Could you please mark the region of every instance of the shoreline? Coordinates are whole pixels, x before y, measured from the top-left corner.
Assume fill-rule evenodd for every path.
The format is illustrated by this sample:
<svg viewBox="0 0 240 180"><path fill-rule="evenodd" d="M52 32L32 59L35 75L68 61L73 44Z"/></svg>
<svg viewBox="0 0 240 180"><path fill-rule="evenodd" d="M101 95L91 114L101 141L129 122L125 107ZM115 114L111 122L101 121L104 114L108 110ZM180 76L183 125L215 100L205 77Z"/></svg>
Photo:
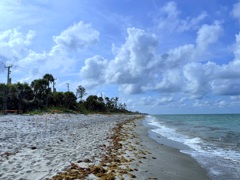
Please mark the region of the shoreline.
<svg viewBox="0 0 240 180"><path fill-rule="evenodd" d="M82 161L77 164L72 164L68 170L54 177L53 180L59 180L68 176L73 177L91 179L164 179L193 180L191 179L200 180L209 179L205 170L192 158L188 155L181 153L178 149L159 144L149 137L148 138L147 129L142 123L143 117L135 117L124 122L118 123L113 129L113 133L110 138L112 142L112 145L108 147L104 145L100 146L107 152L101 158L100 162L94 163L92 161L84 162ZM80 176L75 176L78 172Z"/></svg>
<svg viewBox="0 0 240 180"><path fill-rule="evenodd" d="M142 124L142 121L136 121L132 123L135 128L131 129L133 133L137 134L137 138L130 140L131 144L135 142L140 141L140 146L137 147L143 151L148 152L145 157L141 159L141 168L137 173L136 171L136 176L145 179L149 178L164 179L193 180L191 179L198 180L211 179L207 175L207 171L203 168L200 165L197 161L190 156L186 154L180 152L177 145L173 147L162 144L160 144L153 139L148 136L148 128ZM132 166L136 166L135 162ZM174 141L170 144L173 145Z"/></svg>

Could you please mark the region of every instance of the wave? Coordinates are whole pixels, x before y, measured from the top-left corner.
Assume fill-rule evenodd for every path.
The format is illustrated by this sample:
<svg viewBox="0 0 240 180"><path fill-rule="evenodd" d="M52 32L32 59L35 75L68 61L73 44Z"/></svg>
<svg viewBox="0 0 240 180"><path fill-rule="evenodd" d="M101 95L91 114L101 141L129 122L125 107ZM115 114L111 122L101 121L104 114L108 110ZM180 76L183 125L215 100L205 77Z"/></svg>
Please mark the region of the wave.
<svg viewBox="0 0 240 180"><path fill-rule="evenodd" d="M164 122L164 120L151 116L147 116L145 120L147 124L151 126L151 132L159 134L170 140L181 143L191 148L187 150L179 149L183 153L188 154L194 158L204 167L209 171L209 174L212 179L222 179L231 177L233 179L240 179L240 152L233 150L229 149L225 149L215 146L217 145L207 141L207 137L203 139L197 135L197 130L194 136L189 136L189 134L184 134L178 131L177 126L175 128L167 126Z"/></svg>

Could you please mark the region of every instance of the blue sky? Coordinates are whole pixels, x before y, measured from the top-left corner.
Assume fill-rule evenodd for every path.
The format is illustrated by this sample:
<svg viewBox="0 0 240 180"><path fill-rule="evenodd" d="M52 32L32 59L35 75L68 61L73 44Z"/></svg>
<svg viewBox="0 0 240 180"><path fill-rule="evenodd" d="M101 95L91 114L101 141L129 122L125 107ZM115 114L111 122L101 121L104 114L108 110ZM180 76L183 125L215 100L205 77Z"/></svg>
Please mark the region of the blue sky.
<svg viewBox="0 0 240 180"><path fill-rule="evenodd" d="M0 0L0 7L0 83L6 83L7 72L2 63L6 65L13 65L11 76L13 82L30 82L34 79L40 78L47 73L51 73L56 79L56 86L58 91L67 91L67 83L71 84L70 89L75 92L78 85L82 85L86 88L88 95L94 94L112 97L119 97L121 102L125 102L130 110L157 114L166 113L240 113L240 0L202 0L196 1L192 0L176 1L141 0L137 1L133 0L51 0Z"/></svg>

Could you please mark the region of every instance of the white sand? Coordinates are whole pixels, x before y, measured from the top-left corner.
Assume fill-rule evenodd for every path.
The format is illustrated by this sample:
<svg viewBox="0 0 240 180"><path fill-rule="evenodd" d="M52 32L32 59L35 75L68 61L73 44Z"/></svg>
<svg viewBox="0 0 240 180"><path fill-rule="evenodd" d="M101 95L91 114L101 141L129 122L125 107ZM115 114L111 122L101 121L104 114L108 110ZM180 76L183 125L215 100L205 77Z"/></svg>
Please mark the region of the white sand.
<svg viewBox="0 0 240 180"><path fill-rule="evenodd" d="M107 138L112 132L112 128L119 122L129 119L129 116L117 115L105 116L107 115L74 115L58 114L50 115L45 115L37 115L33 116L23 115L12 115L0 116L0 178L5 180L20 179L35 180L49 178L70 166L71 162L75 163L79 160L88 159L94 159L98 161L100 157L104 152L98 146L104 144L108 145L110 142Z"/></svg>

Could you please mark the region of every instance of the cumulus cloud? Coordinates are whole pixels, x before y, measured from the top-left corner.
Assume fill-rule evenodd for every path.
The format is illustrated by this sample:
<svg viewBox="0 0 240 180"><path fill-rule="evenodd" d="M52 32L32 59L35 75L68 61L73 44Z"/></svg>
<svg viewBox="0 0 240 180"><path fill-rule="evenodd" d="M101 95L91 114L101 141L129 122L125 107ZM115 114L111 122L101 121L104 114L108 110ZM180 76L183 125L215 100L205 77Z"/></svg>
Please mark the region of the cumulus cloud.
<svg viewBox="0 0 240 180"><path fill-rule="evenodd" d="M0 32L0 54L5 57L5 59L9 60L10 61L13 59L18 59L22 57L28 53L28 48L31 43L32 39L34 38L36 34L35 31L30 30L25 34L19 31L19 28L13 28L15 29L11 29L4 31Z"/></svg>
<svg viewBox="0 0 240 180"><path fill-rule="evenodd" d="M22 80L30 80L39 76L39 72L44 72L42 73L51 72L51 73L58 72L56 73L70 72L78 60L72 56L72 51L76 52L80 49L84 49L84 48L94 44L98 41L99 37L99 32L94 29L90 24L86 24L81 21L80 22L71 26L65 30L58 36L54 36L52 40L56 43L48 52L37 52L31 49L31 45L32 41L36 34L35 32L30 30L26 33L20 32L21 28L16 28L0 32L0 55L6 59L12 64L14 64L17 68L15 72L21 72L25 67L24 74L26 74ZM36 69L33 72L32 69Z"/></svg>
<svg viewBox="0 0 240 180"><path fill-rule="evenodd" d="M82 49L90 45L92 45L98 42L100 33L96 30L92 28L91 24L85 24L84 22L80 21L81 22L77 23L63 31L59 36L54 36L53 39L56 43L58 48L59 47L66 48L74 50Z"/></svg>
<svg viewBox="0 0 240 180"><path fill-rule="evenodd" d="M196 41L197 47L202 50L206 50L210 44L215 43L219 38L223 31L223 30L220 23L217 21L212 25L204 24L198 31L197 36L198 34Z"/></svg>
<svg viewBox="0 0 240 180"><path fill-rule="evenodd" d="M143 30L135 28L130 28L126 31L128 32L128 36L125 43L118 50L114 58L109 64L106 78L109 83L116 83L121 85L120 89L124 90L125 93L138 93L142 91L142 84L147 83L148 79L152 76L153 71L152 71L155 66L155 54L158 43L158 41L155 35L148 33Z"/></svg>
<svg viewBox="0 0 240 180"><path fill-rule="evenodd" d="M118 49L114 60L110 62L109 66L110 66L108 73L109 80L110 82L119 83L127 83L136 82L136 81L139 76L144 74L149 69L151 69L155 56L155 52L157 45L157 39L155 35L147 33L143 30L135 28L129 28L128 30L127 28L128 36L126 40L126 41L122 47ZM126 80L126 76L128 77Z"/></svg>
<svg viewBox="0 0 240 180"><path fill-rule="evenodd" d="M86 78L93 79L101 84L103 79L108 84L119 84L122 91L129 94L134 93L138 93L142 92L142 85L147 82L152 73L153 68L155 68L155 52L158 45L158 40L154 34L148 33L143 30L135 28L127 28L128 36L126 42L119 48L115 49L115 56L113 60L108 61L101 58L97 56L90 58L85 61L85 66L80 70L81 74ZM92 74L94 70L94 75Z"/></svg>
<svg viewBox="0 0 240 180"><path fill-rule="evenodd" d="M180 68L184 66L186 63L194 60L194 52L195 48L193 44L186 45L170 50L162 56L159 56L156 50L158 47L158 40L156 35L143 31L145 30L134 28L127 29L128 35L124 44L119 48L114 50L115 56L113 60L105 61L107 60L95 62L96 58L87 59L84 66L81 70L82 75L86 78L93 79L101 84L104 76L106 84L118 84L121 91L127 94L134 94L149 90L156 90L164 92L175 92L180 91L183 82L183 76ZM104 65L106 70L99 72L98 70L94 72L94 76L91 74L94 69L104 69ZM95 63L92 64L93 59Z"/></svg>
<svg viewBox="0 0 240 180"><path fill-rule="evenodd" d="M105 80L105 74L106 68L108 64L107 60L100 56L94 56L94 57L86 59L85 62L85 66L83 66L81 70L81 75L82 73L83 78L85 78L89 80L93 80L93 81L97 79L100 83L104 82Z"/></svg>
<svg viewBox="0 0 240 180"><path fill-rule="evenodd" d="M207 17L207 13L205 12L200 13L197 17L187 17L186 19L182 19L180 18L181 12L178 8L176 2L172 1L170 2L168 2L165 6L160 9L160 13L158 18L155 19L155 23L156 23L158 28L162 30L164 29L171 33L174 32L182 32L190 30L194 30L198 28L199 27L199 23Z"/></svg>
<svg viewBox="0 0 240 180"><path fill-rule="evenodd" d="M162 78L160 79L155 80L155 82L153 81L152 85L144 86L144 89L147 90L155 90L161 92L173 93L174 92L180 92L182 91L183 83L182 75L180 71L176 69L166 69L165 72L162 73Z"/></svg>
<svg viewBox="0 0 240 180"><path fill-rule="evenodd" d="M235 59L227 64L219 65L215 62L204 59L204 56L211 45L217 42L223 31L221 24L216 21L212 24L209 25L205 24L197 31L195 44L186 44L169 50L161 55L157 52L159 41L156 35L137 28L131 28L127 29L128 36L122 46L118 48L114 47L114 58L110 60L107 60L100 56L96 56L85 61L85 65L80 71L85 80L88 79L96 84L115 84L119 85L119 90L126 94L136 94L148 91L157 91L163 93L180 93L185 94L192 98L202 98L208 96L209 94L222 95L230 95L235 96L240 94L240 87L238 82L240 78L240 73L239 47L239 35L236 35L236 42Z"/></svg>
<svg viewBox="0 0 240 180"><path fill-rule="evenodd" d="M171 49L167 52L161 57L161 61L162 65L168 69L173 69L181 67L186 64L186 63L191 62L196 60L195 53L195 46L192 44L187 44L182 46L181 46Z"/></svg>
<svg viewBox="0 0 240 180"><path fill-rule="evenodd" d="M184 78L186 82L185 90L189 93L195 95L195 97L202 97L208 95L209 93L217 95L231 95L233 96L240 95L240 83L239 85L240 74L239 70L240 66L240 61L239 59L235 57L235 59L227 64L219 65L214 62L200 63L195 62L186 64L183 69L184 77ZM238 37L236 37L236 44L238 44Z"/></svg>
<svg viewBox="0 0 240 180"><path fill-rule="evenodd" d="M227 64L225 64L220 66L215 64L214 78L212 78L211 84L213 93L215 94L224 95L230 95L235 96L240 95L240 82L239 84L240 76L240 70L239 72L240 66L239 47L240 44L239 33L236 37L235 49L234 53L235 57L233 61L231 61Z"/></svg>
<svg viewBox="0 0 240 180"><path fill-rule="evenodd" d="M209 63L205 64L195 63L189 63L184 66L183 71L184 76L186 83L185 82L186 85L184 89L187 92L193 95L194 97L199 98L205 95L211 90L210 87L209 81L210 79L211 81L214 70L214 68L215 64Z"/></svg>
<svg viewBox="0 0 240 180"><path fill-rule="evenodd" d="M120 84L119 90L125 94L138 94L142 93L142 85L140 81L139 83L129 84L131 83L125 84Z"/></svg>

